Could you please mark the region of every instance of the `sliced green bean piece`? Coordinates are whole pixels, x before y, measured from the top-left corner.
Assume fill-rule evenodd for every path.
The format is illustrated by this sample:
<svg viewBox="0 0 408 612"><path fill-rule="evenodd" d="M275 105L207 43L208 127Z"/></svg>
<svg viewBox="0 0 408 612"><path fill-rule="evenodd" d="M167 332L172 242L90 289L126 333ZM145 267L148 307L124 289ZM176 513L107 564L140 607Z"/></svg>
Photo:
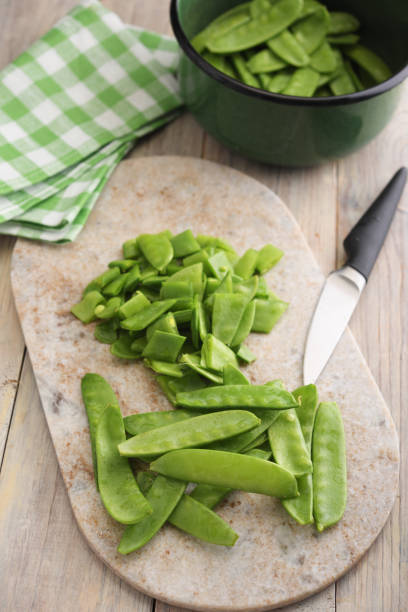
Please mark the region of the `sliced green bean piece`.
<svg viewBox="0 0 408 612"><path fill-rule="evenodd" d="M298 494L296 480L291 473L276 464L254 457L221 451L201 449L186 449L172 451L155 460L150 467L153 471L175 478L189 482L195 482L231 488L283 498L294 497Z"/></svg>
<svg viewBox="0 0 408 612"><path fill-rule="evenodd" d="M236 348L235 347L237 357L246 363L251 363L256 360L256 356L252 353L248 347L243 344Z"/></svg>
<svg viewBox="0 0 408 612"><path fill-rule="evenodd" d="M255 88L259 88L260 84L257 78L248 68L245 59L238 53L234 53L236 54L231 55L231 60L234 67L241 81L246 84Z"/></svg>
<svg viewBox="0 0 408 612"><path fill-rule="evenodd" d="M202 540L215 544L227 546L233 546L238 538L238 534L219 516L208 507L204 505L189 495L183 495L176 507L168 518L168 522L178 528Z"/></svg>
<svg viewBox="0 0 408 612"><path fill-rule="evenodd" d="M156 429L178 422L184 421L197 415L192 411L180 409L176 410L142 413L130 415L123 419L126 432L134 436Z"/></svg>
<svg viewBox="0 0 408 612"><path fill-rule="evenodd" d="M88 373L81 379L81 392L87 415L89 426L94 472L96 485L98 489L97 472L97 464L95 442L97 425L100 417L109 405L120 407L119 406L117 398L109 383L101 376L95 373Z"/></svg>
<svg viewBox="0 0 408 612"><path fill-rule="evenodd" d="M136 265L136 261L132 259L124 259L120 260L117 260L109 262L108 267L111 268L118 267L122 273L129 271L132 268Z"/></svg>
<svg viewBox="0 0 408 612"><path fill-rule="evenodd" d="M254 249L250 248L241 256L237 262L234 267L234 272L245 280L249 279L254 273L258 257L258 252Z"/></svg>
<svg viewBox="0 0 408 612"><path fill-rule="evenodd" d="M246 377L241 371L240 369L231 363L229 363L224 366L223 371L223 385L233 385L237 384L239 385L246 384L250 384L249 380Z"/></svg>
<svg viewBox="0 0 408 612"><path fill-rule="evenodd" d="M352 33L348 34L336 35L331 35L327 36L327 41L332 44L337 45L354 45L358 43L360 38L359 35Z"/></svg>
<svg viewBox="0 0 408 612"><path fill-rule="evenodd" d="M128 554L139 549L147 543L160 529L169 517L181 498L185 490L186 484L170 478L166 478L162 476L158 476L154 481L146 496L146 498L152 509L152 514L146 517L136 525L127 526L123 534L117 550L122 554Z"/></svg>
<svg viewBox="0 0 408 612"><path fill-rule="evenodd" d="M380 83L388 79L392 76L392 72L383 60L375 53L361 44L356 45L344 48L344 51L354 62L368 72L369 75L374 79L376 83Z"/></svg>
<svg viewBox="0 0 408 612"><path fill-rule="evenodd" d="M118 297L113 297L108 300L106 304L99 304L95 309L94 313L97 318L105 320L106 319L110 319L114 317L122 303L122 298Z"/></svg>
<svg viewBox="0 0 408 612"><path fill-rule="evenodd" d="M120 275L120 270L118 267L114 267L107 270L99 276L92 280L85 288L83 292L83 296L84 296L91 291L96 291L101 292L101 290L118 276Z"/></svg>
<svg viewBox="0 0 408 612"><path fill-rule="evenodd" d="M162 235L158 234L143 234L138 237L138 245L147 261L155 268L160 271L164 270L168 263L172 260L174 253L172 245L169 239Z"/></svg>
<svg viewBox="0 0 408 612"><path fill-rule="evenodd" d="M309 452L306 446L298 418L295 410L281 412L268 430L269 440L273 455L276 462L287 469L295 476L299 476L312 472L312 464Z"/></svg>
<svg viewBox="0 0 408 612"><path fill-rule="evenodd" d="M181 363L186 364L190 368L202 376L217 384L222 384L223 380L222 376L210 371L205 367L201 366L200 361L200 357L195 355L187 354L183 354L180 359Z"/></svg>
<svg viewBox="0 0 408 612"><path fill-rule="evenodd" d="M293 395L287 391L271 385L224 385L187 392L178 393L176 398L178 405L189 408L216 410L228 408L255 408L272 410L293 408L297 406L297 402Z"/></svg>
<svg viewBox="0 0 408 612"><path fill-rule="evenodd" d="M234 28L225 34L212 39L208 41L207 45L210 51L217 53L231 53L251 48L266 41L286 28L294 22L301 12L303 0L279 0L276 4L272 5L270 9L264 12L259 16Z"/></svg>
<svg viewBox="0 0 408 612"><path fill-rule="evenodd" d="M124 291L126 292L130 292L135 290L139 282L141 274L139 265L136 262L135 264L128 273L124 287Z"/></svg>
<svg viewBox="0 0 408 612"><path fill-rule="evenodd" d="M102 294L95 290L92 290L85 294L81 301L73 306L72 305L71 312L75 316L85 324L89 323L96 319L95 312L95 308L102 303L106 301Z"/></svg>
<svg viewBox="0 0 408 612"><path fill-rule="evenodd" d="M172 299L166 299L149 305L137 312L132 316L121 321L121 327L133 331L139 331L144 329L166 312L174 305L176 300Z"/></svg>
<svg viewBox="0 0 408 612"><path fill-rule="evenodd" d="M237 359L235 353L227 346L213 335L209 333L205 338L201 350L201 366L217 372L222 372L226 363L232 363L238 367Z"/></svg>
<svg viewBox="0 0 408 612"><path fill-rule="evenodd" d="M237 435L257 426L261 422L253 413L241 410L228 410L221 412L206 414L186 420L181 423L177 422L139 434L119 444L119 451L121 455L129 457L143 457L161 454L178 449L197 447Z"/></svg>
<svg viewBox="0 0 408 612"><path fill-rule="evenodd" d="M255 267L258 272L262 275L264 274L274 267L280 260L284 254L282 250L275 246L271 244L267 244L259 250L257 258Z"/></svg>
<svg viewBox="0 0 408 612"><path fill-rule="evenodd" d="M183 257L191 254L199 250L200 250L200 245L194 237L191 230L187 229L173 237L170 241L173 247L174 257Z"/></svg>
<svg viewBox="0 0 408 612"><path fill-rule="evenodd" d="M220 15L214 20L203 30L194 37L191 41L192 46L200 53L204 50L207 45L207 42L213 37L221 36L230 30L250 20L249 7L251 3L247 2L247 3L237 5L228 11Z"/></svg>
<svg viewBox="0 0 408 612"><path fill-rule="evenodd" d="M102 343L109 344L113 344L117 340L118 336L117 325L116 321L112 320L108 320L100 323L95 326L94 335L96 340Z"/></svg>
<svg viewBox="0 0 408 612"><path fill-rule="evenodd" d="M347 489L346 454L343 424L341 414L335 402L327 402L319 404L314 425L312 447L313 471L313 512L318 531L322 531L326 528L338 522L342 516L346 507Z"/></svg>
<svg viewBox="0 0 408 612"><path fill-rule="evenodd" d="M183 367L183 364L177 363L171 363L158 360L150 359L145 359L145 363L152 369L159 374L180 378L184 376L185 372L185 367Z"/></svg>
<svg viewBox="0 0 408 612"><path fill-rule="evenodd" d="M221 250L208 258L208 266L210 274L222 281L227 271L232 271L232 266L225 252Z"/></svg>
<svg viewBox="0 0 408 612"><path fill-rule="evenodd" d="M194 293L201 295L203 288L203 264L200 262L195 264L185 267L178 271L173 274L172 275L168 282L181 281L191 282L193 289Z"/></svg>
<svg viewBox="0 0 408 612"><path fill-rule="evenodd" d="M105 296L110 297L118 296L123 290L126 283L128 277L128 273L125 273L118 276L112 281L102 289L102 292Z"/></svg>
<svg viewBox="0 0 408 612"><path fill-rule="evenodd" d="M176 394L179 392L189 391L197 389L206 388L207 384L196 372L190 371L185 374L182 378L174 379L169 382L170 389Z"/></svg>
<svg viewBox="0 0 408 612"><path fill-rule="evenodd" d="M97 464L99 489L102 501L109 514L118 522L129 525L139 522L152 512L152 509L140 491L128 461L126 458L120 456L117 447L126 437L122 418L119 407L115 405L109 405L101 415L97 423L95 443Z"/></svg>
<svg viewBox="0 0 408 612"><path fill-rule="evenodd" d="M136 258L140 255L140 250L137 243L137 238L132 238L134 239L127 240L122 246L123 255L125 259Z"/></svg>
<svg viewBox="0 0 408 612"><path fill-rule="evenodd" d="M175 363L183 345L186 340L186 337L173 333L162 331L156 329L143 351L143 356L155 360L159 360L172 363Z"/></svg>
<svg viewBox="0 0 408 612"><path fill-rule="evenodd" d="M286 62L281 59L272 49L263 49L256 53L248 60L247 64L248 68L252 74L257 75L263 73L269 73L277 71L282 68L286 67Z"/></svg>
<svg viewBox="0 0 408 612"><path fill-rule="evenodd" d="M252 332L269 333L281 316L286 310L289 304L277 298L273 299L264 300L256 298L254 301L255 305L255 314L252 328Z"/></svg>
<svg viewBox="0 0 408 612"><path fill-rule="evenodd" d="M146 337L149 342L153 335L156 330L167 332L167 333L178 334L178 330L176 321L173 313L168 312L146 328Z"/></svg>
<svg viewBox="0 0 408 612"><path fill-rule="evenodd" d="M345 12L330 12L329 34L344 34L348 33L353 32L359 29L360 25L359 20L353 15L349 13Z"/></svg>
<svg viewBox="0 0 408 612"><path fill-rule="evenodd" d="M246 338L250 333L254 323L256 308L256 304L254 299L246 307L244 311L231 343L232 346L237 346L241 344Z"/></svg>
<svg viewBox="0 0 408 612"><path fill-rule="evenodd" d="M289 30L285 30L275 37L267 41L268 47L280 58L286 63L297 67L301 67L307 65L311 59L303 47Z"/></svg>
<svg viewBox="0 0 408 612"><path fill-rule="evenodd" d="M216 293L214 296L214 303L212 317L212 334L222 342L227 345L231 344L233 340L248 303L247 297L241 294L226 294ZM235 342L237 345L239 342Z"/></svg>
<svg viewBox="0 0 408 612"><path fill-rule="evenodd" d="M118 338L110 347L110 352L115 356L119 358L128 360L139 359L141 356L141 351L132 349L132 345L135 340L125 332L121 331Z"/></svg>
<svg viewBox="0 0 408 612"><path fill-rule="evenodd" d="M312 97L318 85L319 79L319 73L308 67L300 68L294 71L290 79L288 84L282 92L285 95L308 97Z"/></svg>
<svg viewBox="0 0 408 612"><path fill-rule="evenodd" d="M134 296L122 304L118 311L118 314L121 319L127 319L149 306L150 302L145 296L142 292L138 291Z"/></svg>
<svg viewBox="0 0 408 612"><path fill-rule="evenodd" d="M310 15L295 24L292 29L295 37L309 55L313 53L322 43L329 29L330 17L326 7L320 7Z"/></svg>
<svg viewBox="0 0 408 612"><path fill-rule="evenodd" d="M319 72L327 73L331 73L336 69L337 65L337 58L330 45L327 41L324 41L316 51L311 55L310 62L310 67Z"/></svg>

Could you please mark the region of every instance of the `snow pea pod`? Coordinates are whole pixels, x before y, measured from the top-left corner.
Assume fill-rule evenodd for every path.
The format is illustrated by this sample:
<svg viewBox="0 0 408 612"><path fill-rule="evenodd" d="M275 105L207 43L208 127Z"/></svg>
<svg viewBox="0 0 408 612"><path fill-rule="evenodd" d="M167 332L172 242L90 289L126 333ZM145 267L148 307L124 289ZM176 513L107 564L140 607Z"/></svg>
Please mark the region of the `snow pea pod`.
<svg viewBox="0 0 408 612"><path fill-rule="evenodd" d="M150 304L137 312L130 317L123 320L120 324L122 328L132 331L139 331L144 329L166 312L175 304L176 300L172 299L167 299Z"/></svg>
<svg viewBox="0 0 408 612"><path fill-rule="evenodd" d="M223 73L233 78L237 78L237 76L227 57L219 54L212 53L208 51L203 51L202 56L207 62L213 66L218 70Z"/></svg>
<svg viewBox="0 0 408 612"><path fill-rule="evenodd" d="M360 38L359 35L352 33L348 33L350 34L332 35L327 36L327 41L335 45L353 45L357 44Z"/></svg>
<svg viewBox="0 0 408 612"><path fill-rule="evenodd" d="M219 545L229 546L233 546L239 537L237 533L218 515L205 505L201 503L189 495L183 495L176 507L168 518L168 522L178 528L204 541Z"/></svg>
<svg viewBox="0 0 408 612"><path fill-rule="evenodd" d="M118 551L122 554L128 554L139 549L147 543L159 530L166 521L180 500L187 484L182 482L161 476L158 476L153 483L146 496L148 502L152 509L152 513L134 525L130 525L125 529L118 547Z"/></svg>
<svg viewBox="0 0 408 612"><path fill-rule="evenodd" d="M359 29L360 25L359 20L353 15L349 13L345 12L340 12L334 11L329 14L330 18L328 34L344 34L353 32Z"/></svg>
<svg viewBox="0 0 408 612"><path fill-rule="evenodd" d="M295 410L290 410L280 413L268 430L269 441L275 461L296 476L300 476L312 472L312 463L303 436L299 421Z"/></svg>
<svg viewBox="0 0 408 612"><path fill-rule="evenodd" d="M299 16L299 20L312 14L322 7L323 5L319 2L316 0L304 0L303 7Z"/></svg>
<svg viewBox="0 0 408 612"><path fill-rule="evenodd" d="M290 31L286 29L278 35L267 41L268 47L280 58L286 63L297 67L308 65L310 58L308 54Z"/></svg>
<svg viewBox="0 0 408 612"><path fill-rule="evenodd" d="M230 385L226 386L218 386L187 392L178 393L176 397L177 404L186 408L216 410L228 408L255 408L272 410L279 409L289 409L297 406L297 402L293 395L287 391L271 385Z"/></svg>
<svg viewBox="0 0 408 612"><path fill-rule="evenodd" d="M243 83L256 88L259 88L260 84L256 76L249 71L245 61L243 57L238 53L234 53L231 57L231 61L239 76Z"/></svg>
<svg viewBox="0 0 408 612"><path fill-rule="evenodd" d="M197 416L182 422L176 422L135 436L119 444L119 452L122 456L133 457L142 457L155 455L178 449L194 447L208 444L214 441L232 437L255 427L261 422L253 413L241 410L231 410Z"/></svg>
<svg viewBox="0 0 408 612"><path fill-rule="evenodd" d="M118 311L119 318L124 319L130 318L138 312L142 310L150 305L150 301L146 298L144 294L138 291L132 297L121 305Z"/></svg>
<svg viewBox="0 0 408 612"><path fill-rule="evenodd" d="M335 402L324 402L319 405L316 416L313 433L312 449L313 471L313 511L317 529L321 531L339 521L345 510L347 494L346 454L344 432L341 414Z"/></svg>
<svg viewBox="0 0 408 612"><path fill-rule="evenodd" d="M156 412L140 413L127 416L123 419L126 432L133 436L135 436L151 430L160 428L173 423L184 421L197 415L193 411L189 411L180 409L178 410L172 410Z"/></svg>
<svg viewBox="0 0 408 612"><path fill-rule="evenodd" d="M127 459L120 456L117 447L126 437L121 414L118 405L109 405L100 417L97 425L95 443L97 463L99 489L102 501L109 514L117 521L124 524L134 524L140 521L152 512L152 508L141 493Z"/></svg>
<svg viewBox="0 0 408 612"><path fill-rule="evenodd" d="M291 78L292 74L292 70L283 70L272 76L268 78L266 89L271 92L276 93L281 93L287 86Z"/></svg>
<svg viewBox="0 0 408 612"><path fill-rule="evenodd" d="M265 460L269 460L272 454L272 452L258 448L254 448L250 450L245 453L250 456Z"/></svg>
<svg viewBox="0 0 408 612"><path fill-rule="evenodd" d="M318 405L318 394L316 386L313 383L305 386L302 386L293 391L293 395L299 402L295 410L299 421L305 443L309 453L311 452L312 436L314 423Z"/></svg>
<svg viewBox="0 0 408 612"><path fill-rule="evenodd" d="M309 55L315 51L322 43L329 30L330 18L329 14L326 8L322 6L319 8L309 16L295 24L292 29L295 37Z"/></svg>
<svg viewBox="0 0 408 612"><path fill-rule="evenodd" d="M337 65L337 59L336 55L328 42L324 41L316 51L311 55L310 62L310 67L319 72L327 73L331 73L336 69Z"/></svg>
<svg viewBox="0 0 408 612"><path fill-rule="evenodd" d="M99 304L95 309L94 313L97 318L104 320L111 319L117 312L122 303L122 297L113 297L105 304Z"/></svg>
<svg viewBox="0 0 408 612"><path fill-rule="evenodd" d="M224 366L223 371L223 385L232 385L236 384L243 385L241 384L249 385L250 383L244 374L240 371L238 367L237 367L231 363L229 363Z"/></svg>
<svg viewBox="0 0 408 612"><path fill-rule="evenodd" d="M110 349L111 354L119 358L128 360L139 359L141 356L141 351L132 349L133 341L132 337L122 331L118 333L119 335L118 339L111 344Z"/></svg>
<svg viewBox="0 0 408 612"><path fill-rule="evenodd" d="M172 243L174 253L174 257L183 257L191 254L195 252L200 250L200 245L194 237L191 230L188 229L178 234L170 239L171 245Z"/></svg>
<svg viewBox="0 0 408 612"><path fill-rule="evenodd" d="M243 452L251 446L271 425L277 417L277 411L265 411L264 415L257 413L260 418L260 423L250 430L239 434L225 440L213 443L206 448L214 450L218 450L232 452Z"/></svg>
<svg viewBox="0 0 408 612"><path fill-rule="evenodd" d="M361 44L357 44L357 45L346 47L344 51L353 61L367 71L369 75L373 78L376 83L380 83L386 80L392 76L392 72L383 60L379 56L369 49Z"/></svg>
<svg viewBox="0 0 408 612"><path fill-rule="evenodd" d="M231 345L248 303L247 297L239 293L233 294L226 294L218 293L214 295L214 303L212 315L212 331L213 335L226 345ZM236 346L240 341L234 343Z"/></svg>
<svg viewBox="0 0 408 612"><path fill-rule="evenodd" d="M302 525L311 524L314 522L313 513L313 479L312 474L305 474L296 478L299 492L299 497L283 500L282 499L282 504L289 515L296 520L296 522Z"/></svg>
<svg viewBox="0 0 408 612"><path fill-rule="evenodd" d="M357 90L351 78L344 65L339 69L337 76L329 82L329 87L334 95L343 95L353 93Z"/></svg>
<svg viewBox="0 0 408 612"><path fill-rule="evenodd" d="M237 262L234 267L234 272L245 280L249 279L254 273L258 257L258 252L254 249L250 248L241 256Z"/></svg>
<svg viewBox="0 0 408 612"><path fill-rule="evenodd" d="M268 73L277 71L282 68L286 67L286 62L281 59L272 49L262 49L256 53L248 60L247 64L248 68L252 74Z"/></svg>
<svg viewBox="0 0 408 612"><path fill-rule="evenodd" d="M101 292L102 289L111 282L118 276L120 275L120 269L117 267L112 267L107 270L103 273L91 281L85 288L83 292L84 297L88 292L93 291L97 291Z"/></svg>
<svg viewBox="0 0 408 612"><path fill-rule="evenodd" d="M222 384L223 381L222 376L211 371L205 367L201 366L200 362L200 358L196 355L190 354L183 354L180 359L181 363L186 365L197 373L211 381L217 384Z"/></svg>
<svg viewBox="0 0 408 612"><path fill-rule="evenodd" d="M250 13L253 18L257 17L270 8L277 0L252 0L249 7Z"/></svg>
<svg viewBox="0 0 408 612"><path fill-rule="evenodd" d="M254 457L221 451L198 449L172 451L155 460L150 466L152 470L168 476L189 482L196 482L231 488L283 498L296 496L298 492L295 478L291 473L276 464Z"/></svg>
<svg viewBox="0 0 408 612"><path fill-rule="evenodd" d="M155 268L160 271L163 271L169 262L173 259L174 253L172 245L169 239L162 234L143 234L138 237L138 245L147 261Z"/></svg>
<svg viewBox="0 0 408 612"><path fill-rule="evenodd" d="M306 67L296 69L290 79L288 84L282 92L283 94L297 96L312 97L319 83L319 74L311 68Z"/></svg>
<svg viewBox="0 0 408 612"><path fill-rule="evenodd" d="M168 313L159 318L146 329L146 338L148 342L151 339L155 331L158 330L163 331L169 333L178 334L178 330L176 321L173 313L169 312Z"/></svg>
<svg viewBox="0 0 408 612"><path fill-rule="evenodd" d="M208 41L207 45L210 51L217 53L231 53L251 48L266 41L286 28L294 22L301 12L303 0L279 0L266 11L224 34Z"/></svg>
<svg viewBox="0 0 408 612"><path fill-rule="evenodd" d="M89 425L94 471L96 485L98 488L97 473L97 466L95 442L97 425L100 418L103 413L109 405L120 407L119 406L117 398L109 383L100 375L93 373L88 373L81 379L81 392L87 415Z"/></svg>
<svg viewBox="0 0 408 612"><path fill-rule="evenodd" d="M250 20L249 6L253 3L248 2L234 7L228 11L220 15L214 20L203 30L194 37L191 42L192 46L200 53L205 49L209 40L218 36L222 36L230 30Z"/></svg>
<svg viewBox="0 0 408 612"><path fill-rule="evenodd" d="M181 281L191 282L193 288L193 292L201 295L203 288L203 265L201 261L192 265L187 266L172 274L168 282Z"/></svg>
<svg viewBox="0 0 408 612"><path fill-rule="evenodd" d="M95 326L94 335L96 340L102 343L109 344L113 344L117 340L118 336L118 330L117 332L118 325L116 321L112 319L108 320L100 323Z"/></svg>
<svg viewBox="0 0 408 612"><path fill-rule="evenodd" d="M182 347L186 340L186 337L180 335L159 330L156 329L145 347L143 351L143 356L153 360L157 359L171 363L175 363Z"/></svg>

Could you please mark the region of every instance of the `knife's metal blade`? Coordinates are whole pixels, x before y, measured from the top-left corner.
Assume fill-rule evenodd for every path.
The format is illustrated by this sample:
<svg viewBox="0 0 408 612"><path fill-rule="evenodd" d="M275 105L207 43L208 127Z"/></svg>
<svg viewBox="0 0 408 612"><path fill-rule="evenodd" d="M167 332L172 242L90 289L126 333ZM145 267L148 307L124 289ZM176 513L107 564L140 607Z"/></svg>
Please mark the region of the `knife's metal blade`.
<svg viewBox="0 0 408 612"><path fill-rule="evenodd" d="M365 278L353 268L346 266L329 275L324 285L312 319L307 338L304 359L304 367L303 372L304 384L314 383L325 366L342 335L355 308L366 283Z"/></svg>

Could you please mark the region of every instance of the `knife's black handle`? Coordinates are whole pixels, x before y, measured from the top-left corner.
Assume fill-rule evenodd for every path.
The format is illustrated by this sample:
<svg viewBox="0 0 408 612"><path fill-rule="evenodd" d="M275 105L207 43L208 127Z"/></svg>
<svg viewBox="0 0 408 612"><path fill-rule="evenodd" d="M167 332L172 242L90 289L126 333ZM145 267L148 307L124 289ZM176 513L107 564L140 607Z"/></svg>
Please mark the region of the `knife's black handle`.
<svg viewBox="0 0 408 612"><path fill-rule="evenodd" d="M343 245L348 257L347 265L351 266L363 275L367 281L387 234L407 179L407 168L402 167L396 173L370 207L352 229L344 241Z"/></svg>

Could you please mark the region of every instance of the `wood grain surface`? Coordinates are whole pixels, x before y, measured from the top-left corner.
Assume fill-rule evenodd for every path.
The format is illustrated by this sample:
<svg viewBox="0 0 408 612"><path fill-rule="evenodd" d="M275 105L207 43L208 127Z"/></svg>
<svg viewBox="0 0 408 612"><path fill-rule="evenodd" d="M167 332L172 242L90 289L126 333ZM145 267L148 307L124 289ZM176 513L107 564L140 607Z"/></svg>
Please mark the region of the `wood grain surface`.
<svg viewBox="0 0 408 612"><path fill-rule="evenodd" d="M61 609L65 612L101 611L178 612L176 608L152 600L131 589L98 560L85 543L74 521L46 425L11 295L9 268L14 239L0 236L0 551L0 610L8 612L31 610L45 612ZM406 189L387 240L351 323L352 330L391 411L402 441L400 491L390 519L369 552L355 568L334 585L313 598L284 609L306 612L403 612L408 606L408 451L404 443L408 438L408 308L408 193ZM139 156L169 154L202 157L235 167L262 181L277 193L295 215L325 273L343 262L342 240L352 225L397 168L408 163L408 89L391 123L372 143L348 158L316 169L300 170L281 170L253 163L229 152L207 136L188 114L140 143L132 155ZM4 66L47 30L75 4L74 0L0 0L0 68ZM167 0L110 0L103 2L126 21L170 34Z"/></svg>

